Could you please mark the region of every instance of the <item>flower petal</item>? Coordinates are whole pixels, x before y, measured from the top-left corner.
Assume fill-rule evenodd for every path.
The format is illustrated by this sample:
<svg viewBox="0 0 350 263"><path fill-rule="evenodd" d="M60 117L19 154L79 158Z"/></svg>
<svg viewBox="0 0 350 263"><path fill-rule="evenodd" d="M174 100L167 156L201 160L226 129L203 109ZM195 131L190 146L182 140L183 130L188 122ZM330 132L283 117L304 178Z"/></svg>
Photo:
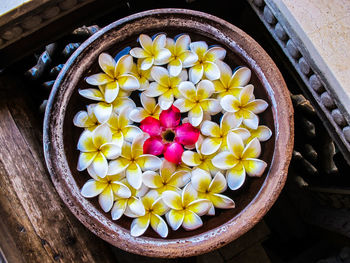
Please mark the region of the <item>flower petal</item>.
<svg viewBox="0 0 350 263"><path fill-rule="evenodd" d="M179 92L180 92L182 96L191 101L196 97L196 89L194 85L191 81L184 81L179 84Z"/></svg>
<svg viewBox="0 0 350 263"><path fill-rule="evenodd" d="M167 110L164 110L160 113L159 120L162 127L167 128L173 128L179 125L179 124L181 120L181 115L179 109L174 106L170 106L172 107Z"/></svg>
<svg viewBox="0 0 350 263"><path fill-rule="evenodd" d="M167 237L168 233L168 229L167 225L164 220L160 216L156 214L152 214L151 217L150 221L152 229L160 235L160 236L164 238Z"/></svg>
<svg viewBox="0 0 350 263"><path fill-rule="evenodd" d="M204 73L204 69L203 65L199 64L200 65L196 65L190 68L189 73L189 79L192 83L197 84L202 78Z"/></svg>
<svg viewBox="0 0 350 263"><path fill-rule="evenodd" d="M267 163L261 160L252 158L248 158L242 161L246 172L249 176L260 177L263 173L265 170L267 166Z"/></svg>
<svg viewBox="0 0 350 263"><path fill-rule="evenodd" d="M160 107L162 110L166 110L170 108L172 105L174 101L174 96L172 91L170 90L161 95L158 99L158 103Z"/></svg>
<svg viewBox="0 0 350 263"><path fill-rule="evenodd" d="M203 111L201 107L198 104L190 110L188 114L189 121L192 125L196 127L196 126L200 125L203 119Z"/></svg>
<svg viewBox="0 0 350 263"><path fill-rule="evenodd" d="M94 113L96 117L99 122L99 123L103 123L107 121L109 121L108 120L112 113L113 107L111 104L103 103L104 102L98 102L94 108Z"/></svg>
<svg viewBox="0 0 350 263"><path fill-rule="evenodd" d="M93 142L96 147L97 148L101 147L103 144L111 142L112 138L112 134L111 130L108 125L100 125L92 132L92 136Z"/></svg>
<svg viewBox="0 0 350 263"><path fill-rule="evenodd" d="M99 177L103 178L107 175L108 167L108 163L104 155L100 152L99 152L94 159L91 165L92 165L92 168Z"/></svg>
<svg viewBox="0 0 350 263"><path fill-rule="evenodd" d="M214 122L208 121L204 121L201 126L201 131L203 135L213 137L220 137L220 128L218 124Z"/></svg>
<svg viewBox="0 0 350 263"><path fill-rule="evenodd" d="M87 198L91 198L96 196L99 195L106 187L108 185L97 181L93 179L89 179L84 185L81 190L81 194L85 197Z"/></svg>
<svg viewBox="0 0 350 263"><path fill-rule="evenodd" d="M88 99L89 99L97 101L102 101L104 99L103 95L100 90L91 88L87 89L83 89L78 91L80 95Z"/></svg>
<svg viewBox="0 0 350 263"><path fill-rule="evenodd" d="M213 83L209 80L203 80L198 83L196 91L196 95L198 100L201 100L209 98L214 92L215 91Z"/></svg>
<svg viewBox="0 0 350 263"><path fill-rule="evenodd" d="M119 86L118 82L111 82L104 85L104 92L105 90L104 97L106 102L109 103L113 102L118 95L119 91Z"/></svg>
<svg viewBox="0 0 350 263"><path fill-rule="evenodd" d="M195 213L199 216L201 216L207 213L210 208L212 204L211 204L210 200L206 199L196 199L198 200L193 201L188 205L187 209Z"/></svg>
<svg viewBox="0 0 350 263"><path fill-rule="evenodd" d="M137 198L133 197L129 199L128 203L128 207L130 211L131 212L136 216L141 216L145 215L145 209L142 202L139 198Z"/></svg>
<svg viewBox="0 0 350 263"><path fill-rule="evenodd" d="M163 181L168 182L169 182L170 179L175 172L176 170L176 165L173 163L166 160L164 160L161 165L160 170L160 174L163 179Z"/></svg>
<svg viewBox="0 0 350 263"><path fill-rule="evenodd" d="M190 211L186 211L185 214L182 226L183 226L184 229L188 231L196 229L202 226L203 224L203 223L200 217L196 214Z"/></svg>
<svg viewBox="0 0 350 263"><path fill-rule="evenodd" d="M115 75L116 77L121 76L125 74L130 73L133 66L133 60L132 56L128 55L123 55L118 61L115 68ZM119 84L122 86L120 82ZM119 79L118 80L119 82Z"/></svg>
<svg viewBox="0 0 350 263"><path fill-rule="evenodd" d="M161 159L156 156L149 154L143 154L139 156L136 161L142 170L151 170L153 171L158 170L162 163Z"/></svg>
<svg viewBox="0 0 350 263"><path fill-rule="evenodd" d="M210 114L210 115L214 115L218 113L222 110L220 103L220 101L216 99L205 99L201 101L200 104L204 112L206 112Z"/></svg>
<svg viewBox="0 0 350 263"><path fill-rule="evenodd" d="M192 202L196 200L197 200L198 195L197 191L193 188L192 184L187 184L183 189L181 197L182 203L183 206L186 207Z"/></svg>
<svg viewBox="0 0 350 263"><path fill-rule="evenodd" d="M217 46L213 46L215 47L210 48L205 55L205 58L210 61L213 62L217 61L218 60L223 60L225 58L226 54L226 50L224 48Z"/></svg>
<svg viewBox="0 0 350 263"><path fill-rule="evenodd" d="M126 141L131 142L132 142L134 138L136 138L140 133L141 135L142 131L139 127L131 125L127 125L124 129L122 129L123 134Z"/></svg>
<svg viewBox="0 0 350 263"><path fill-rule="evenodd" d="M142 176L142 180L144 184L148 187L153 188L160 188L162 185L163 187L163 181L160 175L157 173L153 171L145 171Z"/></svg>
<svg viewBox="0 0 350 263"><path fill-rule="evenodd" d="M234 114L227 112L225 112L221 119L220 124L221 131L223 135L225 135L232 129L239 127L242 121L242 120L237 118Z"/></svg>
<svg viewBox="0 0 350 263"><path fill-rule="evenodd" d="M143 152L146 154L158 155L162 154L164 149L164 145L161 139L156 137L152 137L148 139L147 139L144 144L143 147Z"/></svg>
<svg viewBox="0 0 350 263"><path fill-rule="evenodd" d="M208 190L212 179L210 174L206 171L203 170L199 168L195 168L192 172L191 183L194 189L199 192L204 192L204 193Z"/></svg>
<svg viewBox="0 0 350 263"><path fill-rule="evenodd" d="M132 121L136 122L140 122L144 119L150 115L146 112L146 110L140 107L138 107L134 109L130 112L129 117Z"/></svg>
<svg viewBox="0 0 350 263"><path fill-rule="evenodd" d="M148 57L144 59L141 64L141 70L145 71L151 68L154 63L154 58L152 57Z"/></svg>
<svg viewBox="0 0 350 263"><path fill-rule="evenodd" d="M238 135L242 138L243 141L245 141L250 137L250 133L247 129L243 128L237 128L233 129L230 131Z"/></svg>
<svg viewBox="0 0 350 263"><path fill-rule="evenodd" d="M227 183L225 178L223 174L221 172L217 172L210 184L209 187L209 191L212 193L221 193L225 191L227 187Z"/></svg>
<svg viewBox="0 0 350 263"><path fill-rule="evenodd" d="M140 84L137 78L134 76L128 74L124 74L124 75L118 78L118 82L120 86L120 88L126 91L132 91L136 90L140 88Z"/></svg>
<svg viewBox="0 0 350 263"><path fill-rule="evenodd" d="M131 145L130 152L130 157L135 160L143 154L143 145L145 141L149 138L149 135L145 133L141 133L143 134L139 134L133 141Z"/></svg>
<svg viewBox="0 0 350 263"><path fill-rule="evenodd" d="M150 221L150 214L146 214L146 215L134 219L131 224L130 231L131 235L135 237L141 236L147 229L149 225Z"/></svg>
<svg viewBox="0 0 350 263"><path fill-rule="evenodd" d="M243 184L245 180L246 174L244 167L240 164L235 167L231 169L226 172L226 176L228 185L231 190L236 190L240 188Z"/></svg>
<svg viewBox="0 0 350 263"><path fill-rule="evenodd" d="M187 112L191 110L196 104L190 100L184 98L180 98L176 100L173 105L181 111L179 112Z"/></svg>
<svg viewBox="0 0 350 263"><path fill-rule="evenodd" d="M124 171L128 166L130 162L126 159L124 157L120 157L117 159L109 162L108 171L108 173L106 174L111 175L118 174Z"/></svg>
<svg viewBox="0 0 350 263"><path fill-rule="evenodd" d="M201 158L200 160L200 156L197 152L189 151L184 151L182 155L182 162L189 166L197 166L201 164L202 162Z"/></svg>
<svg viewBox="0 0 350 263"><path fill-rule="evenodd" d="M229 132L227 136L227 144L229 149L235 158L239 159L241 158L243 153L244 147L243 141L241 137L233 132Z"/></svg>
<svg viewBox="0 0 350 263"><path fill-rule="evenodd" d="M171 210L166 214L166 218L168 223L172 229L172 230L176 231L182 224L184 219L184 211Z"/></svg>
<svg viewBox="0 0 350 263"><path fill-rule="evenodd" d="M167 145L164 153L164 156L167 161L174 163L180 163L181 161L181 157L184 150L181 144L176 142L174 142Z"/></svg>
<svg viewBox="0 0 350 263"><path fill-rule="evenodd" d="M238 160L234 157L232 153L227 151L225 151L217 154L212 160L213 165L218 168L224 170L229 169L235 166L238 162Z"/></svg>
<svg viewBox="0 0 350 263"><path fill-rule="evenodd" d="M235 204L233 200L230 198L224 195L218 194L213 194L212 196L211 194L210 200L216 208L225 209L235 208Z"/></svg>
<svg viewBox="0 0 350 263"><path fill-rule="evenodd" d="M258 140L262 142L266 141L270 139L272 135L272 131L266 126L262 125L260 126L258 126L257 130L251 130L251 135L254 139L254 137L258 138Z"/></svg>
<svg viewBox="0 0 350 263"><path fill-rule="evenodd" d="M204 73L207 79L212 80L210 81L216 80L220 78L220 71L218 67L215 63L207 61L204 64Z"/></svg>
<svg viewBox="0 0 350 263"><path fill-rule="evenodd" d="M79 156L77 167L78 172L79 171L83 171L84 170L91 165L92 162L95 158L97 154L97 152L81 152Z"/></svg>
<svg viewBox="0 0 350 263"><path fill-rule="evenodd" d="M175 59L169 62L167 67L169 72L170 76L177 76L181 73L182 69L182 63L180 59L178 58L176 59Z"/></svg>
<svg viewBox="0 0 350 263"><path fill-rule="evenodd" d="M142 48L148 51L151 51L152 50L152 46L153 42L151 38L151 37L147 36L149 35L144 34L140 34L139 39L138 37L138 41L139 41Z"/></svg>
<svg viewBox="0 0 350 263"><path fill-rule="evenodd" d="M247 85L248 84L251 77L251 71L249 68L245 67L242 67L235 71L230 81L229 86L232 87L243 87Z"/></svg>
<svg viewBox="0 0 350 263"><path fill-rule="evenodd" d="M130 110L135 108L136 106L134 102L130 99L125 97L118 97L113 101L112 106L113 104L113 109L115 113L119 114L123 108L128 107L129 109ZM119 92L119 96L122 91L121 89Z"/></svg>
<svg viewBox="0 0 350 263"><path fill-rule="evenodd" d="M160 49L165 47L166 43L166 35L164 34L159 34L154 38L152 46L153 50L155 50Z"/></svg>
<svg viewBox="0 0 350 263"><path fill-rule="evenodd" d="M114 204L111 211L112 220L117 220L123 215L127 205L127 199L117 199L114 203Z"/></svg>
<svg viewBox="0 0 350 263"><path fill-rule="evenodd" d="M151 136L160 136L161 132L161 126L160 121L152 117L146 117L145 119L141 121L140 127L142 130L142 131L147 133Z"/></svg>
<svg viewBox="0 0 350 263"><path fill-rule="evenodd" d="M120 156L121 152L121 148L120 146L113 143L104 143L100 148L100 149L104 156L108 159L114 159Z"/></svg>
<svg viewBox="0 0 350 263"><path fill-rule="evenodd" d="M249 142L245 148L242 154L242 159L251 158L255 158L259 157L259 156L261 152L261 146L259 140L256 138L255 138Z"/></svg>
<svg viewBox="0 0 350 263"><path fill-rule="evenodd" d="M157 51L154 57L154 65L163 65L167 63L168 63L169 60L171 56L171 52L167 49L166 48L162 48L158 50Z"/></svg>
<svg viewBox="0 0 350 263"><path fill-rule="evenodd" d="M205 139L204 140L201 146L201 153L205 155L208 155L213 154L218 151L218 150L222 144L222 138L209 137Z"/></svg>
<svg viewBox="0 0 350 263"><path fill-rule="evenodd" d="M238 102L236 98L232 95L226 95L220 100L220 104L223 109L228 112L236 112L238 110L236 106L235 106Z"/></svg>
<svg viewBox="0 0 350 263"><path fill-rule="evenodd" d="M176 127L175 132L175 141L183 145L194 145L197 141L199 137L200 133L199 129L198 129L194 127L189 123L185 123L180 126Z"/></svg>
<svg viewBox="0 0 350 263"><path fill-rule="evenodd" d="M191 42L189 35L185 34L181 34L176 40L175 47L176 45L176 53L179 54L189 49L189 46Z"/></svg>
<svg viewBox="0 0 350 263"><path fill-rule="evenodd" d="M182 66L185 68L191 67L197 62L198 58L197 54L194 53L188 50L184 52L178 57L180 58L182 62Z"/></svg>
<svg viewBox="0 0 350 263"><path fill-rule="evenodd" d="M162 198L164 202L169 208L177 210L182 210L182 203L180 194L174 191L166 191L162 193Z"/></svg>
<svg viewBox="0 0 350 263"><path fill-rule="evenodd" d="M112 181L112 182L111 186L114 193L117 197L124 198L129 198L131 196L131 192L129 188L125 185L122 183L118 181Z"/></svg>
<svg viewBox="0 0 350 263"><path fill-rule="evenodd" d="M126 170L126 177L128 182L133 188L138 189L141 187L142 183L142 173L141 169L138 164L133 163L129 165Z"/></svg>
<svg viewBox="0 0 350 263"><path fill-rule="evenodd" d="M132 49L131 48L130 53L133 57L141 59L143 58L147 58L150 54L143 49L138 47L136 47Z"/></svg>
<svg viewBox="0 0 350 263"><path fill-rule="evenodd" d="M156 100L154 98L147 96L143 91L140 96L140 100L142 105L147 112L149 113L153 112L153 111L156 106Z"/></svg>
<svg viewBox="0 0 350 263"><path fill-rule="evenodd" d="M181 170L172 174L171 178L168 181L168 185L170 185L174 187L180 188L184 186L189 183L189 182L191 178L191 174L189 171Z"/></svg>
<svg viewBox="0 0 350 263"><path fill-rule="evenodd" d="M114 79L110 77L106 74L102 73L98 73L90 76L85 79L86 82L91 85L101 85L114 81Z"/></svg>
<svg viewBox="0 0 350 263"><path fill-rule="evenodd" d="M246 105L254 96L253 92L254 90L254 86L251 84L248 85L242 88L241 93L240 91L239 99L242 105Z"/></svg>
<svg viewBox="0 0 350 263"><path fill-rule="evenodd" d="M114 71L116 64L115 60L109 54L105 53L101 53L99 56L98 61L101 68L106 74L112 78L114 78Z"/></svg>
<svg viewBox="0 0 350 263"><path fill-rule="evenodd" d="M151 97L157 97L161 95L167 91L168 91L168 88L165 87L156 82L151 82L149 88L144 91L145 95Z"/></svg>
<svg viewBox="0 0 350 263"><path fill-rule="evenodd" d="M206 42L204 41L196 41L198 42L194 42L190 43L190 50L195 53L199 56L202 57L207 50L208 50L208 46Z"/></svg>
<svg viewBox="0 0 350 263"><path fill-rule="evenodd" d="M258 128L259 123L259 119L257 115L256 115L250 111L248 111L243 109L241 110L243 117L243 124L249 128L254 130Z"/></svg>
<svg viewBox="0 0 350 263"><path fill-rule="evenodd" d="M265 111L268 106L268 103L265 101L261 99L257 99L255 100L254 100L245 105L245 109L250 111L256 114L258 114L264 111Z"/></svg>
<svg viewBox="0 0 350 263"><path fill-rule="evenodd" d="M103 211L106 212L110 211L113 205L114 197L114 195L111 187L107 187L99 196L99 203Z"/></svg>
<svg viewBox="0 0 350 263"><path fill-rule="evenodd" d="M93 142L93 132L88 130L85 130L80 136L78 141L77 148L79 151L86 152L96 152L98 149Z"/></svg>

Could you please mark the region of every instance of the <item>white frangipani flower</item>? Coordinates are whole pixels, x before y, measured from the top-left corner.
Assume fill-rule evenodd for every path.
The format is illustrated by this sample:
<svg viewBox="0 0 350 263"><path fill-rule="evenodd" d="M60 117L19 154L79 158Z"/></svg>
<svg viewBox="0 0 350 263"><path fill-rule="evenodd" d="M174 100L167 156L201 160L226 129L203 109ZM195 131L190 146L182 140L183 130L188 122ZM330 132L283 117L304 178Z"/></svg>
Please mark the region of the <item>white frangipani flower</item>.
<svg viewBox="0 0 350 263"><path fill-rule="evenodd" d="M169 60L168 67L169 72L171 76L178 76L181 72L183 67L184 68L192 67L197 60L198 60L198 56L193 52L189 50L189 46L191 42L191 41L190 37L186 34L184 34L179 36L176 40L176 42L172 39L171 38L167 38L166 43L166 48L171 52L171 56Z"/></svg>
<svg viewBox="0 0 350 263"><path fill-rule="evenodd" d="M143 107L138 107L134 109L130 112L129 117L132 121L136 122L140 122L147 117L152 117L156 119L159 119L159 115L161 111L161 109L154 98L150 97L148 97L143 91L140 96L140 100Z"/></svg>
<svg viewBox="0 0 350 263"><path fill-rule="evenodd" d="M131 70L131 74L137 78L140 84L140 86L139 90L146 90L149 86L149 81L153 81L153 80L150 73L151 73L151 68L150 68L146 70L142 70L141 67L143 59L138 59L136 65L134 62L133 66Z"/></svg>
<svg viewBox="0 0 350 263"><path fill-rule="evenodd" d="M86 107L87 109L87 111L80 111L74 116L73 121L74 125L78 127L89 129L91 131L93 131L99 124L97 119L94 113L94 106L95 108L96 104L91 104Z"/></svg>
<svg viewBox="0 0 350 263"><path fill-rule="evenodd" d="M112 133L110 129L107 125L101 125L92 131L86 130L81 134L78 143L77 148L81 152L79 156L77 168L78 171L83 171L91 165L93 170L99 177L103 178L107 175L108 165L107 159L113 159L118 157L121 153L121 147L118 145L112 142ZM116 173L110 173L113 174L118 174Z"/></svg>
<svg viewBox="0 0 350 263"><path fill-rule="evenodd" d="M141 70L146 70L150 69L154 65L162 65L167 64L171 55L169 50L165 48L166 42L166 34L161 34L157 35L153 41L148 35L142 34L139 37L139 41L142 48L138 47L131 49L130 52L131 55L136 58L143 59L141 63Z"/></svg>
<svg viewBox="0 0 350 263"><path fill-rule="evenodd" d="M208 212L209 215L215 215L215 209L214 207L222 209L227 209L234 208L235 204L233 200L227 196L220 194L225 191L227 187L227 183L225 178L223 174L219 172L212 178L209 172L203 170L199 168L195 168L192 172L191 184L198 194L198 198L205 199L209 200L212 205Z"/></svg>

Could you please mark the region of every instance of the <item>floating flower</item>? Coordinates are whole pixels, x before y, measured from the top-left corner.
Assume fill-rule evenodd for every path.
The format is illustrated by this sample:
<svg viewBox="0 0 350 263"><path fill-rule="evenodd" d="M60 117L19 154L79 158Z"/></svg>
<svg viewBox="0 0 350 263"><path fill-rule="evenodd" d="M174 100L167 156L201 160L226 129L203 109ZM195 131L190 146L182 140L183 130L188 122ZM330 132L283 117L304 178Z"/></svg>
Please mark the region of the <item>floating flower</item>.
<svg viewBox="0 0 350 263"><path fill-rule="evenodd" d="M227 140L227 136L229 132L233 132L240 135L244 140L249 138L250 134L248 130L244 128L239 128L242 120L237 118L230 113L226 112L222 117L220 123L220 127L217 123L210 121L204 121L201 127L201 133L206 136L208 136L203 142L201 148L201 152L205 155L209 155L213 154L218 151L220 147L223 149L225 148Z"/></svg>
<svg viewBox="0 0 350 263"><path fill-rule="evenodd" d="M189 122L194 126L199 126L203 119L203 112L207 112L212 115L217 114L221 109L219 101L215 99L210 99L210 97L214 92L214 87L212 82L208 80L203 80L198 83L197 89L191 81L185 81L179 84L179 88L182 98L177 99L174 104L181 112L189 112L188 114Z"/></svg>
<svg viewBox="0 0 350 263"><path fill-rule="evenodd" d="M159 119L159 115L161 111L161 110L155 99L147 96L143 93L141 93L140 98L141 103L143 107L138 107L134 109L130 112L129 117L132 121L136 122L140 122L147 117L152 117L156 119Z"/></svg>
<svg viewBox="0 0 350 263"><path fill-rule="evenodd" d="M113 159L118 157L121 153L121 147L118 145L112 142L112 133L110 129L107 125L101 125L93 131L85 130L81 135L79 139L77 147L81 152L79 156L78 163L77 167L78 171L83 171L91 165L93 170L99 177L103 178L107 175L108 165L107 159ZM117 174L116 172L111 174Z"/></svg>
<svg viewBox="0 0 350 263"><path fill-rule="evenodd" d="M243 184L247 173L250 176L259 177L262 175L267 165L263 160L257 159L261 152L261 147L259 141L255 138L248 143L244 148L243 139L238 135L234 133L229 133L227 137L227 144L230 151L225 151L221 152L214 157L212 161L213 165L220 169L227 170L226 175L227 180L229 188L233 190L240 188Z"/></svg>
<svg viewBox="0 0 350 263"><path fill-rule="evenodd" d="M190 81L196 84L205 76L208 80L215 80L220 78L220 71L218 67L215 62L219 60L223 60L226 55L226 50L222 48L217 46L213 47L208 50L208 45L203 41L196 42L192 42L190 45L190 50L195 53L198 57L198 59L194 66L190 68L189 73L189 77Z"/></svg>
<svg viewBox="0 0 350 263"><path fill-rule="evenodd" d="M199 199L197 193L190 184L187 184L182 191L181 195L174 191L167 191L163 192L162 197L164 202L171 210L166 214L166 218L168 223L173 230L176 230L182 225L185 230L193 230L199 228L203 223L200 217L201 216L207 213L211 206L211 202L206 199Z"/></svg>
<svg viewBox="0 0 350 263"><path fill-rule="evenodd" d="M128 142L132 142L133 139L138 135L142 133L141 129L133 125L131 125L131 122L128 117L128 114L130 110L127 106L121 110L119 114L112 113L111 117L110 118L107 123L111 129L113 137L113 142L119 145L122 147L124 140Z"/></svg>
<svg viewBox="0 0 350 263"><path fill-rule="evenodd" d="M128 187L119 181L125 176L123 174L119 174L108 176L108 175L103 178L99 177L92 169L89 169L89 173L93 178L87 181L84 185L81 190L82 195L87 198L91 198L99 196L99 203L102 209L106 212L110 211L113 205L114 197L115 196L122 198L128 198L132 195Z"/></svg>
<svg viewBox="0 0 350 263"><path fill-rule="evenodd" d="M142 177L143 179L143 183L150 188L156 190L160 194L167 190L178 191L176 192L181 192L180 188L186 185L190 180L191 175L188 171L184 170L180 170L176 171L177 166L173 163L164 160L160 168L160 174L153 171L148 171L144 172Z"/></svg>
<svg viewBox="0 0 350 263"><path fill-rule="evenodd" d="M132 222L130 230L131 231L131 235L136 237L142 235L147 229L151 224L152 229L156 232L162 237L165 238L168 234L168 228L166 223L161 216L165 214L169 209L164 203L161 198L156 191L150 191L141 199L145 209L145 215L134 219Z"/></svg>
<svg viewBox="0 0 350 263"><path fill-rule="evenodd" d="M238 96L242 88L248 84L251 76L251 72L249 68L245 67L241 67L236 70L233 74L231 69L225 62L221 61L217 61L216 63L220 70L220 79L213 81L215 89L215 93L218 93L217 98L220 99L227 95L232 95L236 97Z"/></svg>
<svg viewBox="0 0 350 263"><path fill-rule="evenodd" d="M97 105L95 104L91 104L87 106L87 111L80 111L74 116L73 121L74 125L78 127L89 129L91 131L93 131L99 124L97 119L94 113L94 107Z"/></svg>
<svg viewBox="0 0 350 263"><path fill-rule="evenodd" d="M125 171L127 180L130 185L136 189L140 189L142 182L142 171L151 170L158 170L161 164L161 160L157 157L153 155L147 154L143 154L143 144L148 136L144 134L139 134L133 141L131 145L125 142L122 148L121 154L116 160L110 161L108 169L108 174L116 174Z"/></svg>
<svg viewBox="0 0 350 263"><path fill-rule="evenodd" d="M209 155L204 155L202 152L202 144L203 140L202 136L200 136L195 146L196 150L196 152L192 151L185 151L182 155L182 159L183 163L189 166L195 167L209 172L214 176L219 170L212 164L212 160L216 155L216 153Z"/></svg>
<svg viewBox="0 0 350 263"><path fill-rule="evenodd" d="M225 178L221 172L218 172L213 179L208 172L198 168L195 168L192 172L191 184L198 194L198 198L203 199L208 199L211 203L211 207L208 212L209 215L215 215L215 208L227 209L234 208L235 204L233 200L227 196L220 194L225 191L227 187L227 183Z"/></svg>
<svg viewBox="0 0 350 263"><path fill-rule="evenodd" d="M246 142L247 143L251 141L252 139L257 138L260 142L264 142L270 139L272 135L272 132L267 126L263 125L259 125L257 129L256 130L250 129L248 127L249 133L250 131L250 136Z"/></svg>
<svg viewBox="0 0 350 263"><path fill-rule="evenodd" d="M133 63L132 57L129 55L124 55L116 62L109 54L103 53L99 57L99 64L104 73L95 74L86 78L86 82L92 85L104 85L104 96L107 103L112 103L118 95L120 88L126 91L130 91L138 89L140 86L139 82L136 77L130 74Z"/></svg>
<svg viewBox="0 0 350 263"><path fill-rule="evenodd" d="M269 105L263 100L259 99L255 99L253 94L254 86L250 84L242 88L238 98L232 95L227 95L221 99L220 103L223 109L228 112L232 112L238 118L243 118L243 124L248 127L252 129L257 129L259 122L258 116L256 115L264 111Z"/></svg>
<svg viewBox="0 0 350 263"><path fill-rule="evenodd" d="M131 70L131 74L135 76L138 80L140 84L140 86L139 90L146 90L149 86L149 81L151 81L153 80L151 76L151 68L144 70L141 69L141 66L143 59L138 59L136 64L134 63L132 68Z"/></svg>
<svg viewBox="0 0 350 263"><path fill-rule="evenodd" d="M145 118L141 123L140 128L145 132L152 136L144 142L143 149L144 153L156 155L164 154L165 159L173 163L179 163L181 160L181 156L183 152L183 146L195 144L198 139L200 132L189 123L187 123L180 125L181 116L180 111L175 107L173 106L169 109L161 112L159 120L152 117Z"/></svg>
<svg viewBox="0 0 350 263"><path fill-rule="evenodd" d="M154 65L162 65L167 64L171 55L169 50L165 48L166 42L166 38L165 34L160 34L155 37L153 41L148 35L142 34L139 37L139 41L142 48L138 47L131 49L130 52L131 55L136 58L143 59L141 63L141 70L146 70L150 69Z"/></svg>
<svg viewBox="0 0 350 263"><path fill-rule="evenodd" d="M162 67L153 67L151 71L152 76L155 81L150 84L149 88L145 91L145 95L152 97L158 97L158 103L162 110L166 110L170 108L174 101L174 97L179 97L180 95L178 88L179 84L183 81L187 80L187 71L183 70L178 76L174 77L170 76L168 70Z"/></svg>
<svg viewBox="0 0 350 263"><path fill-rule="evenodd" d="M129 217L133 218L145 215L145 209L143 204L140 198L144 196L148 191L149 190L146 186L142 184L140 188L140 189L137 190L130 185L125 178L120 181L124 184L124 185L128 187L131 193L131 194L128 198L124 198L116 195L114 199L115 201L111 211L111 215L113 220L117 220L124 214Z"/></svg>
<svg viewBox="0 0 350 263"><path fill-rule="evenodd" d="M167 38L166 43L166 48L171 52L171 56L169 60L168 67L169 72L171 76L178 76L181 72L183 67L184 68L192 67L197 60L198 60L198 56L193 52L189 50L189 46L191 42L191 40L189 36L185 34L179 36L176 40L176 42L172 39L171 38Z"/></svg>

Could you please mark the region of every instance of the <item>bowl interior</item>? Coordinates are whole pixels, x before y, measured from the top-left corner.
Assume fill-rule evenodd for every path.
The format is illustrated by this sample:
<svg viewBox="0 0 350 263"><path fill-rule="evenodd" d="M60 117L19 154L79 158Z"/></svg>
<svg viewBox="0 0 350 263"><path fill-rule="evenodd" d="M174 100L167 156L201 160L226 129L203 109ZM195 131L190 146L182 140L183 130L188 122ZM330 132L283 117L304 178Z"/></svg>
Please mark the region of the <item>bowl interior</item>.
<svg viewBox="0 0 350 263"><path fill-rule="evenodd" d="M206 216L202 217L203 221L203 226L193 231L186 231L181 228L175 232L170 230L167 239L176 239L190 237L213 229L220 226L233 218L243 211L255 197L258 193L269 174L269 170L274 153L275 143L275 126L271 100L266 89L259 80L253 69L237 54L226 45L206 36L203 32L196 30L187 31L182 29L169 27L164 32L170 38L182 33L186 33L191 37L191 41L197 41L202 40L206 41L208 45L219 45L225 48L227 52L226 57L224 61L234 69L239 66L246 66L252 69L252 76L250 82L255 87L254 92L256 98L260 98L268 102L269 106L266 111L259 115L260 123L268 126L274 135L266 142L261 142L262 152L260 159L265 161L268 165L263 175L259 178L253 178L247 177L244 186L236 191L226 190L225 194L234 200L236 204L236 208L226 210L216 209L216 215L212 217ZM83 72L67 105L64 122L63 133L64 149L70 169L72 175L77 185L80 189L89 178L87 171L79 172L76 169L79 153L76 149L77 141L83 129L73 126L73 116L80 110L85 110L86 105L96 102L83 98L78 94L78 90L92 87L85 82L84 78L93 74L101 72L96 58L88 69ZM144 33L149 35L153 35L160 32L155 30L147 30L140 32L135 32L128 37L125 41L116 43L109 49L103 51L108 53L114 57L117 53L127 46L134 47L139 46L137 40L139 33ZM129 231L132 219L123 216L120 220L112 221L110 213L104 213L97 202L97 198L89 199L92 206L95 206L107 219L128 231ZM147 237L160 238L152 229L148 229L144 235ZM138 105L138 98L134 94L132 97Z"/></svg>

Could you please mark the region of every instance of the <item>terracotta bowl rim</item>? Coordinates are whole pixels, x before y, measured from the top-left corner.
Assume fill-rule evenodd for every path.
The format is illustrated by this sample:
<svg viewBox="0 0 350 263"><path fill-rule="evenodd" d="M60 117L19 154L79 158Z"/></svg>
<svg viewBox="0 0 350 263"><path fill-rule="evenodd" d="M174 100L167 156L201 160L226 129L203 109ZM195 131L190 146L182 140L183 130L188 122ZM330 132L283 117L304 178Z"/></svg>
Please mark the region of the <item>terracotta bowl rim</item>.
<svg viewBox="0 0 350 263"><path fill-rule="evenodd" d="M215 16L193 10L168 8L150 10L131 15L121 19L105 27L92 36L81 45L68 60L56 80L49 98L45 114L43 132L43 144L46 163L53 182L58 193L70 210L85 226L95 234L113 245L130 252L146 256L171 258L192 256L208 252L223 246L242 235L260 221L276 200L285 183L292 153L294 138L293 110L289 93L283 78L276 65L260 45L244 32L231 24ZM70 100L60 89L62 83L69 81L69 74L75 62L79 62L81 53L91 45L97 39L117 27L147 17L168 16L185 17L189 19L197 19L212 24L218 25L225 30L231 30L243 41L249 42L249 47L241 47L232 39L238 49L245 53L245 58L250 65L254 64L259 81L264 82L263 87L269 86L267 92L272 102L275 130L275 148L269 172L261 188L253 200L237 215L219 227L215 228L194 236L178 239L168 239L144 237L132 237L129 232L118 226L105 217L87 200L81 196L70 170L65 156L63 144L63 126L66 104ZM72 75L80 73L76 72Z"/></svg>

